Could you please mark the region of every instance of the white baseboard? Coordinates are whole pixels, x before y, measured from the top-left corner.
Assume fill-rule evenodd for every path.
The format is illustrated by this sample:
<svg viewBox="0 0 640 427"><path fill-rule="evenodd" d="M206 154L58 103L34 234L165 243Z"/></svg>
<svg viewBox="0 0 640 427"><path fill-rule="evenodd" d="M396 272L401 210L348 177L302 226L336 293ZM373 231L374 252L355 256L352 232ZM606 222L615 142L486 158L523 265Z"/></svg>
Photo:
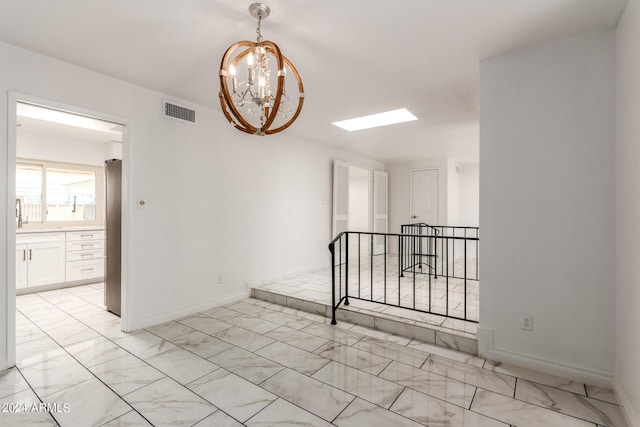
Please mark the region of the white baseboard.
<svg viewBox="0 0 640 427"><path fill-rule="evenodd" d="M139 319L133 319L130 323L130 328L129 332L145 328L170 321L226 304L246 298L250 295L248 291L241 291L219 298L214 298L193 306L185 307L158 315Z"/></svg>
<svg viewBox="0 0 640 427"><path fill-rule="evenodd" d="M561 362L504 349L497 348L494 344L493 339L493 330L481 328L478 328L477 336L478 340L478 350L479 356L495 361L506 363L547 374L569 379L587 384L611 388L613 385L613 375L585 368L578 367Z"/></svg>
<svg viewBox="0 0 640 427"><path fill-rule="evenodd" d="M617 377L614 377L613 387L617 400L621 407L624 416L629 427L640 427L640 414L637 412L638 408L633 405L630 401L624 389L620 383Z"/></svg>

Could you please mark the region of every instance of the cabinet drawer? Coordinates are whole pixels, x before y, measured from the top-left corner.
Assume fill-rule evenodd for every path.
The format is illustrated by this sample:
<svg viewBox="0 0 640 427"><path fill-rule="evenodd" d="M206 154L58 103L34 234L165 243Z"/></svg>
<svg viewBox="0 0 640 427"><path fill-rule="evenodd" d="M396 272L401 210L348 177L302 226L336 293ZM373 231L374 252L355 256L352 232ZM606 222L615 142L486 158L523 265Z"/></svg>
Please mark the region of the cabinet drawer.
<svg viewBox="0 0 640 427"><path fill-rule="evenodd" d="M59 242L65 242L65 233L55 233L48 232L50 233L24 233L16 234L16 244L42 243Z"/></svg>
<svg viewBox="0 0 640 427"><path fill-rule="evenodd" d="M66 232L66 242L78 241L99 240L105 238L105 230L89 230L91 231L86 231Z"/></svg>
<svg viewBox="0 0 640 427"><path fill-rule="evenodd" d="M87 250L71 252L66 252L66 262L74 261L87 260L99 259L104 258L104 249L95 249L93 250Z"/></svg>
<svg viewBox="0 0 640 427"><path fill-rule="evenodd" d="M90 241L66 241L66 251L89 251L99 249L104 249L104 240L94 240Z"/></svg>
<svg viewBox="0 0 640 427"><path fill-rule="evenodd" d="M104 259L96 259L98 260L71 261L66 263L66 281L70 282L71 281L104 277Z"/></svg>

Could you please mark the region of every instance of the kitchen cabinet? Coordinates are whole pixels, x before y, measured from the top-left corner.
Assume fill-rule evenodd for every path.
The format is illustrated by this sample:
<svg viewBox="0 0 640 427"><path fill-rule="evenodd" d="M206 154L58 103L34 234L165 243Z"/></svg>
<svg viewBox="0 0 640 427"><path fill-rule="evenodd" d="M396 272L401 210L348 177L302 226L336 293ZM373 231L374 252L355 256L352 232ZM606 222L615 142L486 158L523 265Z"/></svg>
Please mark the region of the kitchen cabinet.
<svg viewBox="0 0 640 427"><path fill-rule="evenodd" d="M16 236L16 289L28 287L39 286L57 283L64 282L66 274L65 267L65 233L30 233Z"/></svg>
<svg viewBox="0 0 640 427"><path fill-rule="evenodd" d="M93 230L89 231L75 231L66 233L66 282L81 281L98 281L103 280L105 268L104 257L104 252L105 234L104 230Z"/></svg>

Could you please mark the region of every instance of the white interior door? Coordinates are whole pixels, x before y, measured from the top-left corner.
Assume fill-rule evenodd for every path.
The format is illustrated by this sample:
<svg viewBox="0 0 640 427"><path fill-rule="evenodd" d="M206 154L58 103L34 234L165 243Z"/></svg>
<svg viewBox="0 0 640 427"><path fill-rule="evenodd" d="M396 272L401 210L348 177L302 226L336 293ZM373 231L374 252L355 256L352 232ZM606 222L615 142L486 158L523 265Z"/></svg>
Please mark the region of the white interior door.
<svg viewBox="0 0 640 427"><path fill-rule="evenodd" d="M377 233L388 233L388 173L386 172L374 170L373 189L373 231ZM377 236L374 240L374 254L379 254L383 253L385 249L384 244L384 237Z"/></svg>
<svg viewBox="0 0 640 427"><path fill-rule="evenodd" d="M410 223L425 223L431 225L439 225L439 220L438 216L439 208L439 178L437 169L431 169L427 170L415 170L411 171L411 206L410 208L411 214Z"/></svg>
<svg viewBox="0 0 640 427"><path fill-rule="evenodd" d="M332 239L336 237L340 232L347 231L349 226L349 165L343 161L334 160L333 173L333 216Z"/></svg>

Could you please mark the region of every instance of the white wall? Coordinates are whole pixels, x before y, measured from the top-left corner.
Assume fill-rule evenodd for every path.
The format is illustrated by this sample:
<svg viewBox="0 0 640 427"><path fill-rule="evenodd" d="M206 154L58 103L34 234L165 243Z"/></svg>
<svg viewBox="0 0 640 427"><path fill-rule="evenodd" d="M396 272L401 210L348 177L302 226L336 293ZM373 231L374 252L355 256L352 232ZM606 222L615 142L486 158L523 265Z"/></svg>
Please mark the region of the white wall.
<svg viewBox="0 0 640 427"><path fill-rule="evenodd" d="M617 29L617 133L616 156L617 257L616 354L615 390L627 416L630 426L640 426L640 337L638 330L640 323L640 269L637 264L640 257L640 146L639 142L640 128L640 1L630 0Z"/></svg>
<svg viewBox="0 0 640 427"><path fill-rule="evenodd" d="M459 225L477 227L479 223L479 163L463 163L458 165L459 167L459 220Z"/></svg>
<svg viewBox="0 0 640 427"><path fill-rule="evenodd" d="M456 226L459 225L465 225L460 223L460 181L459 168L457 162L448 158L447 163L447 224Z"/></svg>
<svg viewBox="0 0 640 427"><path fill-rule="evenodd" d="M615 193L614 170L615 114L615 32L611 30L569 39L483 61L480 67L480 225L482 236L479 348L486 356L594 383L610 384L614 370L615 286ZM533 332L520 330L519 323L521 314L533 314Z"/></svg>
<svg viewBox="0 0 640 427"><path fill-rule="evenodd" d="M7 137L7 92L11 90L90 110L127 118L131 122L129 145L124 166L130 174L129 192L124 204L133 207L138 196L146 196L146 208L131 208L128 251L129 269L127 278L128 324L133 329L173 318L244 295L243 282L277 276L329 263L328 245L331 222L331 160L339 159L372 168L385 169L381 163L294 138L289 132L262 138L243 134L232 128L218 110L197 106L198 126L161 118L162 94L5 44L0 43L0 176L8 176ZM0 293L0 370L6 366L7 345L7 320L14 313L7 313L7 283L3 278ZM12 194L0 185L0 224L7 224L7 215L13 205ZM6 272L8 230L0 225L0 271ZM216 285L216 274L223 274L224 285ZM216 81L212 78L211 97L216 96Z"/></svg>
<svg viewBox="0 0 640 427"><path fill-rule="evenodd" d="M349 166L349 231L370 231L371 206L370 199L370 191L371 173L369 170L353 166Z"/></svg>
<svg viewBox="0 0 640 427"><path fill-rule="evenodd" d="M106 159L106 143L85 141L70 138L66 138L29 131L23 131L18 127L16 153L17 157L23 158L55 161L62 162L103 166Z"/></svg>
<svg viewBox="0 0 640 427"><path fill-rule="evenodd" d="M447 191L448 181L448 163L447 159L425 159L412 162L392 162L387 164L387 171L389 175L389 233L399 233L401 225L412 223L410 208L410 200L411 196L410 183L411 170L420 169L437 169L439 182L439 225L447 225L448 205Z"/></svg>

